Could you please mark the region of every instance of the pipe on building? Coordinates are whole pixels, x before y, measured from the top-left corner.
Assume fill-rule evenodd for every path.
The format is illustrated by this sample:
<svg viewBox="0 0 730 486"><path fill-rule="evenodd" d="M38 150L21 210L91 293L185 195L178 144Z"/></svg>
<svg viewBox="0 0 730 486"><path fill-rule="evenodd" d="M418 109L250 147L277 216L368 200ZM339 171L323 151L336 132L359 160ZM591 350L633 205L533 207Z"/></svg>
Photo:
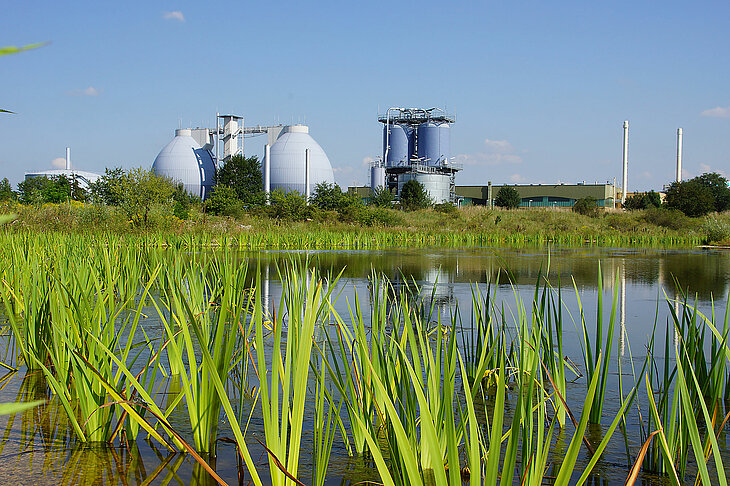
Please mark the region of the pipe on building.
<svg viewBox="0 0 730 486"><path fill-rule="evenodd" d="M677 134L677 155L676 178L676 182L681 182L682 178L682 145L683 129L678 127Z"/></svg>
<svg viewBox="0 0 730 486"><path fill-rule="evenodd" d="M270 145L266 143L264 154L264 190L266 198L266 203L270 205Z"/></svg>
<svg viewBox="0 0 730 486"><path fill-rule="evenodd" d="M626 199L626 195L628 191L628 135L629 123L627 119L623 125L624 130L623 143L623 173L622 190L622 194L621 203L623 208Z"/></svg>

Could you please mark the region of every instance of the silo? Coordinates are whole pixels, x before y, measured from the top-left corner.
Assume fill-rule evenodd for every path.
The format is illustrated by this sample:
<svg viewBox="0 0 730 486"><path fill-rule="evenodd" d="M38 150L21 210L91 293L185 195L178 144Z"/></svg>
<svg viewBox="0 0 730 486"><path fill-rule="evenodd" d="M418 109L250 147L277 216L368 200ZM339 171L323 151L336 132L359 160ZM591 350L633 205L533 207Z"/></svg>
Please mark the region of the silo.
<svg viewBox="0 0 730 486"><path fill-rule="evenodd" d="M413 178L422 184L428 195L435 204L450 202L450 176L447 174L439 173L411 172L399 176L398 181L398 193L400 194L405 183Z"/></svg>
<svg viewBox="0 0 730 486"><path fill-rule="evenodd" d="M385 168L380 166L371 166L371 190L374 191L378 188L385 188L386 176Z"/></svg>
<svg viewBox="0 0 730 486"><path fill-rule="evenodd" d="M383 154L386 167L396 167L405 166L413 153L414 137L413 128L409 126L397 124L385 124L383 130ZM388 127L391 131L388 137Z"/></svg>
<svg viewBox="0 0 730 486"><path fill-rule="evenodd" d="M327 155L317 142L310 136L308 127L304 125L293 125L284 127L276 141L269 149L270 161L269 167L270 175L270 190L282 189L286 191L296 191L303 195L306 193L305 152L308 148L310 152L310 180L309 189L311 194L318 183L325 183L334 184L333 170Z"/></svg>
<svg viewBox="0 0 730 486"><path fill-rule="evenodd" d="M192 136L192 131L188 129L177 129L174 138L159 153L152 166L152 171L157 175L169 178L178 183L182 183L187 193L204 200L209 196L215 181L215 168L212 155L209 151L202 148Z"/></svg>
<svg viewBox="0 0 730 486"><path fill-rule="evenodd" d="M440 165L448 161L450 142L450 127L449 123L426 122L419 125L417 129L417 155L420 160L427 165L433 166Z"/></svg>

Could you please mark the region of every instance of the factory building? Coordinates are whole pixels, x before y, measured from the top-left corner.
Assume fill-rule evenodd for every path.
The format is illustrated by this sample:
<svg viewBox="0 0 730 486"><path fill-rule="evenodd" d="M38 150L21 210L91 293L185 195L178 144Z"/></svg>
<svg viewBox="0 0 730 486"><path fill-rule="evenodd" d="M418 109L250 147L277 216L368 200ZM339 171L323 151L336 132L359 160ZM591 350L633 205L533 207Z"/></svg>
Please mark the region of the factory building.
<svg viewBox="0 0 730 486"><path fill-rule="evenodd" d="M383 154L381 159L373 163L370 170L371 189L386 188L399 198L403 186L410 180L415 180L421 183L430 197L435 203L456 202L455 185L455 175L461 168L450 161L450 129L456 118L436 108L426 109L392 107L377 118L383 125Z"/></svg>
<svg viewBox="0 0 730 486"><path fill-rule="evenodd" d="M575 184L531 184L509 185L485 185L457 186L455 191L462 206L471 205L479 205L492 206L498 192L502 187L507 186L516 189L521 199L520 207L526 208L533 207L558 207L571 208L580 199L591 197L596 200L596 204L601 207L613 208L616 195L616 190L614 185L610 183L600 184L592 184L579 183Z"/></svg>
<svg viewBox="0 0 730 486"><path fill-rule="evenodd" d="M612 183L600 184L593 184L579 183L577 184L556 184L484 185L455 186L454 192L460 206L476 205L487 206L492 205L500 188L504 186L512 187L518 191L521 199L520 208L571 208L577 200L588 197L595 198L598 206L608 208L614 207L614 201L619 193ZM371 191L370 186L348 187L348 192L357 196L364 200L369 198Z"/></svg>
<svg viewBox="0 0 730 486"><path fill-rule="evenodd" d="M70 148L66 147L65 169L55 169L33 172L26 172L24 178L28 179L36 177L57 178L62 176L69 180L76 180L80 188L84 190L88 190L90 184L95 182L102 176L99 174L73 169L71 168L70 155Z"/></svg>

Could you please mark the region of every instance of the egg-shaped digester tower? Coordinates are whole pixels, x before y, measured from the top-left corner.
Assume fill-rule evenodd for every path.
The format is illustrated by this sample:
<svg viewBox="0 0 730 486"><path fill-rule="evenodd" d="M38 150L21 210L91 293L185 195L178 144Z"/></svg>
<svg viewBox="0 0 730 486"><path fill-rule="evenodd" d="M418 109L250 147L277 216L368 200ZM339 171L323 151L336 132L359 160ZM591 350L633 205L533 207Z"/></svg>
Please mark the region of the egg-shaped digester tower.
<svg viewBox="0 0 730 486"><path fill-rule="evenodd" d="M167 177L178 183L182 183L186 192L203 200L210 196L213 187L215 183L215 167L211 153L201 147L196 140L192 138L192 131L188 129L177 129L174 138L159 153L152 166L152 172L159 176Z"/></svg>
<svg viewBox="0 0 730 486"><path fill-rule="evenodd" d="M276 141L269 149L270 190L282 189L286 191L295 191L301 194L306 194L305 150L310 149L310 193L314 192L315 186L320 183L334 184L333 170L329 160L323 149L309 134L309 126L301 125L293 125L284 127Z"/></svg>
<svg viewBox="0 0 730 486"><path fill-rule="evenodd" d="M450 144L450 127L449 123L426 122L419 125L417 129L417 148L418 158L424 161L425 165L436 166L448 161Z"/></svg>

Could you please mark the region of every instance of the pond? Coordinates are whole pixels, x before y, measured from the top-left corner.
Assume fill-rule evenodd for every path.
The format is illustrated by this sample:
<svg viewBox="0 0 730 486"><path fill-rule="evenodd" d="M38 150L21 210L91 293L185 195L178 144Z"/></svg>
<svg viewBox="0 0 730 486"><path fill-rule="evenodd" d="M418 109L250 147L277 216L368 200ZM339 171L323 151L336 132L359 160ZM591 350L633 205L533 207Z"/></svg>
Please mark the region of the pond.
<svg viewBox="0 0 730 486"><path fill-rule="evenodd" d="M665 326L672 311L685 297L705 315L711 315L713 307L719 323L724 318L730 284L730 252L710 249L544 248L426 248L370 251L272 251L238 254L239 260L248 262L250 274L260 271L264 305L268 309L279 304L283 290L276 270L294 258L318 269L320 275L342 273L331 295L337 296L332 308L346 321L357 299L365 316L370 312L371 272L387 276L396 294L403 291L424 302L432 323L440 319L465 335L474 318L471 300L476 289L484 293L490 288L498 309L513 329L519 301L529 310L538 284L541 290L547 281L555 294L560 293L565 320L563 330L564 354L582 370L582 339L579 300L592 336L600 287L603 291L604 319L609 321L614 298L616 302L616 330L604 416L612 418L620 408L618 364L622 363L624 395L634 383L630 365L640 368L649 338L654 336L660 362L664 348ZM69 484L216 484L189 455L169 453L152 441L139 439L127 448L94 445L82 448L75 443L71 427L56 399L51 399L48 405L9 416L0 417L0 430L4 431L0 448L0 483ZM616 435L595 469L594 484L622 484L642 442L635 414L629 415L625 431ZM352 484L377 478L372 461L349 457L340 437L335 437L326 484ZM0 403L50 398L42 373L26 374L23 368L0 378ZM234 446L223 441L213 462L216 470L228 484L247 484L249 478L239 476ZM577 381L568 384L568 403L579 410L586 386L585 380L572 375ZM145 307L143 327L152 335L162 332L157 312ZM183 431L190 429L185 412L180 407L169 416L169 423ZM304 425L302 449L311 450L313 419L309 410ZM303 483L310 484L311 453L302 453L300 472ZM247 437L261 437L262 419L252 414ZM252 440L253 460L266 467L266 451ZM161 380L157 393L161 400L172 394L175 384ZM664 484L664 478L643 474L640 480L645 484ZM240 403L247 413L254 405L253 396L244 396ZM221 419L220 436L232 437L227 421ZM598 443L605 426L588 428ZM2 346L6 363L11 360L12 348ZM572 430L564 437L559 433L554 441L568 443ZM727 458L728 436L721 436ZM589 458L581 456L577 466L585 465Z"/></svg>

